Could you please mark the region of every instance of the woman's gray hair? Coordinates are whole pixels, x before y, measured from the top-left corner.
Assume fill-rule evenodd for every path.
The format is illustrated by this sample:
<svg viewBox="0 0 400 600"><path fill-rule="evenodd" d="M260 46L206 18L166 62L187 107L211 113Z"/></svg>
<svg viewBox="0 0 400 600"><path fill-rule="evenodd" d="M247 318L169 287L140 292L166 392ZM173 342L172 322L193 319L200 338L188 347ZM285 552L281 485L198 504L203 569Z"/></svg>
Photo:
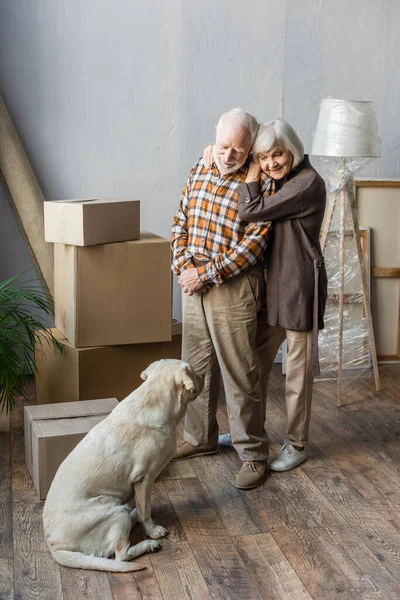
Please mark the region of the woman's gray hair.
<svg viewBox="0 0 400 600"><path fill-rule="evenodd" d="M264 123L260 124L257 136L253 145L252 151L255 158L260 154L270 151L272 147L279 145L292 153L293 157L293 163L292 168L296 168L304 158L304 146L293 128L285 121L281 119L277 119Z"/></svg>
<svg viewBox="0 0 400 600"><path fill-rule="evenodd" d="M259 125L257 121L254 116L244 110L243 108L238 107L230 110L224 113L220 118L217 124L217 128L225 122L229 121L241 128L247 130L251 139L251 144L253 144L257 134Z"/></svg>

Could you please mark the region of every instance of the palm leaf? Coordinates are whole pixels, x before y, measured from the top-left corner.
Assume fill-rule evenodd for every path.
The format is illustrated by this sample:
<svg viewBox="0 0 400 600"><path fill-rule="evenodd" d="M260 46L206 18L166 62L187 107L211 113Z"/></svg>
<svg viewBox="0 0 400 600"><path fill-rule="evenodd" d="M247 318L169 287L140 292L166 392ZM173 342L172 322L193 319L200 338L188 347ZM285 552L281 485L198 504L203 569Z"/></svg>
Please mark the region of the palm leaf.
<svg viewBox="0 0 400 600"><path fill-rule="evenodd" d="M36 368L34 363L33 352L35 345L41 350L43 341L50 343L57 349L61 351L62 347L49 330L44 328L41 318L40 312L53 316L53 302L51 296L41 288L36 280L23 280L22 277L27 273L22 273L0 283L0 412L3 408L7 412L12 409L15 404L15 396L20 395L25 396L24 385L27 373L34 372ZM41 330L41 335L37 336L37 330Z"/></svg>

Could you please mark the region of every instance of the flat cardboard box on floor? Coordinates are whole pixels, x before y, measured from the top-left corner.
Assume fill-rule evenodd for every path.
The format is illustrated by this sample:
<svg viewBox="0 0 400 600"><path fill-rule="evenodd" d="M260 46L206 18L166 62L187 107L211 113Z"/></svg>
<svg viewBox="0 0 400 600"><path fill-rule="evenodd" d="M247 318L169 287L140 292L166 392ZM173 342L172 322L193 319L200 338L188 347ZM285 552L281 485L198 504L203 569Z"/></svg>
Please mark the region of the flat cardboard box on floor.
<svg viewBox="0 0 400 600"><path fill-rule="evenodd" d="M36 490L40 499L44 500L58 468L67 456L91 429L100 422L105 419L118 403L114 397L84 402L77 402L39 406L25 406L24 411L25 460Z"/></svg>
<svg viewBox="0 0 400 600"><path fill-rule="evenodd" d="M140 235L140 201L114 198L97 198L95 199L80 199L53 201L45 201L44 206L44 219L45 241L82 246L87 246L138 239Z"/></svg>
<svg viewBox="0 0 400 600"><path fill-rule="evenodd" d="M172 331L178 333L172 337L172 341L159 343L85 348L74 348L64 336L56 329L52 329L52 333L60 341L63 350L61 354L38 333L35 346L36 382L36 398L37 404L43 404L78 401L94 398L113 396L121 400L143 383L140 375L151 362L164 358L181 358L181 323L172 324Z"/></svg>
<svg viewBox="0 0 400 600"><path fill-rule="evenodd" d="M55 243L55 325L75 348L101 346L171 341L172 283L170 241L149 232L141 232L141 240L87 247L80 247Z"/></svg>

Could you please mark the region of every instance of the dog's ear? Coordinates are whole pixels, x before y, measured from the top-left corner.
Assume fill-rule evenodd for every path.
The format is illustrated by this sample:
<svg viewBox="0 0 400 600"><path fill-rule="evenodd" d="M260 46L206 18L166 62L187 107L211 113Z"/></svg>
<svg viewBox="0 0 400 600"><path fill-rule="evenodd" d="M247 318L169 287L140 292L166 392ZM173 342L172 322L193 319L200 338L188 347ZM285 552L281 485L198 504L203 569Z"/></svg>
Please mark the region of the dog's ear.
<svg viewBox="0 0 400 600"><path fill-rule="evenodd" d="M141 379L144 381L147 379L150 373L154 366L158 361L156 361L152 363L140 374Z"/></svg>
<svg viewBox="0 0 400 600"><path fill-rule="evenodd" d="M141 372L140 377L144 382L148 377L148 369L144 370L146 371Z"/></svg>
<svg viewBox="0 0 400 600"><path fill-rule="evenodd" d="M194 380L190 377L186 371L183 371L183 372L180 379L181 383L186 389L188 391L194 394L196 392L196 388Z"/></svg>

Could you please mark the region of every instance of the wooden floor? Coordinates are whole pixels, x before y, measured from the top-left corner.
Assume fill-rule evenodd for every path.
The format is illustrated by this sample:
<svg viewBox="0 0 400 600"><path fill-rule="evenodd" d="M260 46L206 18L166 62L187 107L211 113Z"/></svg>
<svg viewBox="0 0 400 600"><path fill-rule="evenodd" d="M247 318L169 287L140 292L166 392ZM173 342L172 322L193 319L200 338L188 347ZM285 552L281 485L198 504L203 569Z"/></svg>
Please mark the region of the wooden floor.
<svg viewBox="0 0 400 600"><path fill-rule="evenodd" d="M358 388L355 384L342 409L335 408L335 384L319 382L315 387L311 435L313 456L300 467L286 474L271 474L263 486L249 492L239 491L232 484L240 463L233 449L222 449L219 454L169 465L155 485L153 497L153 513L155 520L170 529L170 536L162 542L162 551L137 559L148 568L133 574L111 574L61 568L53 561L44 542L42 528L42 503L38 499L24 464L24 442L20 407L13 412L11 434L0 433L0 599L78 600L199 599L219 598L248 600L259 599L309 600L339 598L343 600L400 600L400 366L381 367L382 391L376 395L371 381ZM268 417L273 457L284 435L285 421L283 394L284 377L274 365L269 400ZM222 408L219 414L221 431L227 431L226 416ZM141 540L140 531L134 530L132 540Z"/></svg>

